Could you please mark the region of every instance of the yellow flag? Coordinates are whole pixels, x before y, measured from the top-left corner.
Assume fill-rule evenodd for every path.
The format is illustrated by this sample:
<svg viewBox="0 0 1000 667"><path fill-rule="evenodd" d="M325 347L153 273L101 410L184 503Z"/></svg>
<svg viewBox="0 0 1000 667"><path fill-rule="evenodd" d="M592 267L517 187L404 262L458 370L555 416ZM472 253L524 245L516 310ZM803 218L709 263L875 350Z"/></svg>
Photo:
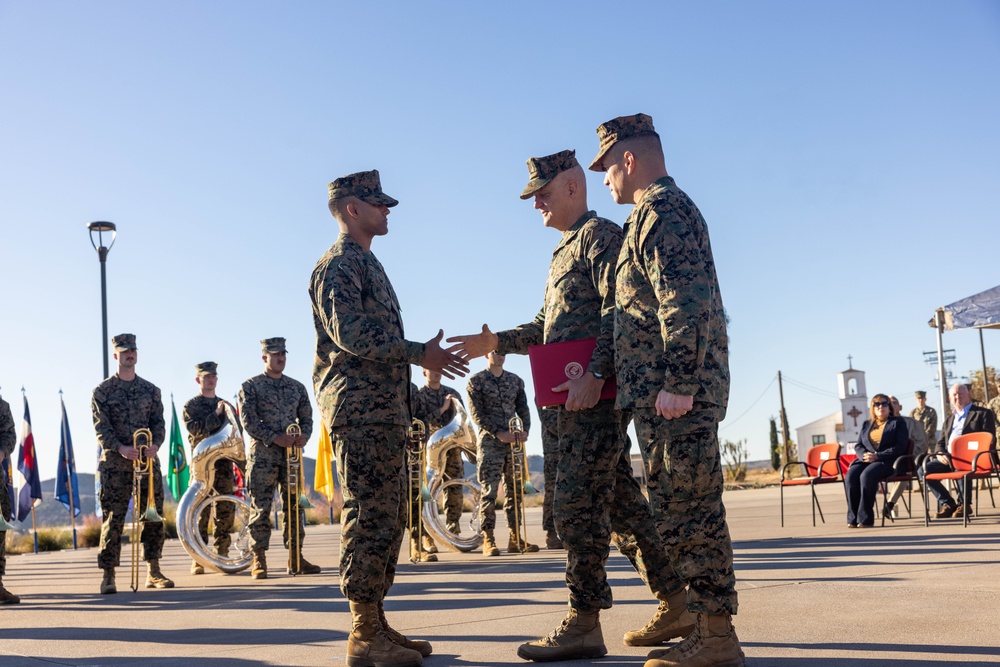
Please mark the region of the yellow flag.
<svg viewBox="0 0 1000 667"><path fill-rule="evenodd" d="M315 473L314 490L326 496L328 501L332 503L334 496L334 483L332 473L333 451L332 444L329 433L325 425L321 425L317 459Z"/></svg>

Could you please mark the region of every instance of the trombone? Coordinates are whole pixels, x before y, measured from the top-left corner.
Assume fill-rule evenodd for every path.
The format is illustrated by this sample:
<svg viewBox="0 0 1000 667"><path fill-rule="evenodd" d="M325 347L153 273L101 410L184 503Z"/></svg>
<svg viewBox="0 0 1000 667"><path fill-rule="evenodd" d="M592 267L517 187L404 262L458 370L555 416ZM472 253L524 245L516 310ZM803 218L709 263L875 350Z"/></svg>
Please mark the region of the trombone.
<svg viewBox="0 0 1000 667"><path fill-rule="evenodd" d="M510 489L511 501L513 505L515 523L513 532L516 537L518 550L523 553L527 550L527 528L525 518L524 495L526 487L531 484L527 479L526 452L524 444L524 434L523 421L516 415L509 420L509 430L513 437L510 456L512 480L512 489Z"/></svg>
<svg viewBox="0 0 1000 667"><path fill-rule="evenodd" d="M425 425L420 419L413 419L409 430L406 449L408 480L407 521L408 537L417 541L418 551L410 550L410 563L418 562L423 540L423 525L422 521L423 505L425 499L424 478L427 432Z"/></svg>
<svg viewBox="0 0 1000 667"><path fill-rule="evenodd" d="M147 428L140 428L133 433L133 446L138 452L138 457L133 463L132 496L132 520L130 541L132 550L131 555L131 588L133 592L137 592L139 585L139 570L141 530L140 523L162 523L162 519L156 511L153 479L154 475L154 460L146 455L147 450L152 444L152 431ZM140 510L142 497L141 487L144 477L147 481L147 487L146 508L140 516Z"/></svg>

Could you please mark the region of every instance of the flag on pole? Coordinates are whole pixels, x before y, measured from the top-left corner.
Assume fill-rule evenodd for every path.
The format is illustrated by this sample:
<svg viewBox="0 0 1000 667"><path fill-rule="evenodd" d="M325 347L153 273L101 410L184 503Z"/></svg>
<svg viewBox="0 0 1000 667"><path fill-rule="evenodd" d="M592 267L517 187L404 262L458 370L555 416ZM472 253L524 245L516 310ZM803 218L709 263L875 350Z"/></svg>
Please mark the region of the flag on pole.
<svg viewBox="0 0 1000 667"><path fill-rule="evenodd" d="M314 486L315 491L326 496L328 501L332 503L334 496L334 484L332 472L333 454L332 442L326 426L321 424L315 473Z"/></svg>
<svg viewBox="0 0 1000 667"><path fill-rule="evenodd" d="M180 432L173 396L171 395L172 414L169 449L169 460L167 480L169 489L175 500L179 500L188 487L190 478L190 470L187 465L183 439Z"/></svg>
<svg viewBox="0 0 1000 667"><path fill-rule="evenodd" d="M37 464L35 448L31 426L29 409L27 400L25 395L24 400L24 415L18 462L18 469L20 476L17 516L18 521L24 521L31 512L32 508L41 503L42 493Z"/></svg>
<svg viewBox="0 0 1000 667"><path fill-rule="evenodd" d="M72 511L74 517L81 513L81 507L78 482L72 442L65 405L60 390L60 398L62 413L60 432L59 466L57 472L54 495L56 499L60 501L68 511Z"/></svg>

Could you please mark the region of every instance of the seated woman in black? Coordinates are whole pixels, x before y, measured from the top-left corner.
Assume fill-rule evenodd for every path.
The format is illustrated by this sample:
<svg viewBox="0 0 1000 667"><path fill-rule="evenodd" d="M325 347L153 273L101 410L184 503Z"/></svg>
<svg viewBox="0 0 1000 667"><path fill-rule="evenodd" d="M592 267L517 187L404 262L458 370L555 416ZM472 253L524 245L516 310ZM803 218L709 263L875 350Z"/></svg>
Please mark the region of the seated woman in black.
<svg viewBox="0 0 1000 667"><path fill-rule="evenodd" d="M889 397L884 394L877 394L872 400L870 411L871 419L864 423L854 450L858 457L849 467L845 477L848 501L847 523L850 528L874 526L874 506L879 482L892 474L894 461L907 451L909 439L907 426L904 420L893 412Z"/></svg>

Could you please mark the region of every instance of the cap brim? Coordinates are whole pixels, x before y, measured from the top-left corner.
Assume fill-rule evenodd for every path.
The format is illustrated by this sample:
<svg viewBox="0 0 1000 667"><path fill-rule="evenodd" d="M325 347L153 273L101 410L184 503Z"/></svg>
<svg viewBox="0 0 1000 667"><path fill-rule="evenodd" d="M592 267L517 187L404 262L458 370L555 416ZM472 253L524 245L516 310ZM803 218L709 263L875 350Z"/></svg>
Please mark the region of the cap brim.
<svg viewBox="0 0 1000 667"><path fill-rule="evenodd" d="M599 172L603 172L606 170L601 167L601 162L610 149L612 148L614 144L612 144L599 153L594 159L589 166L588 169L592 171Z"/></svg>
<svg viewBox="0 0 1000 667"><path fill-rule="evenodd" d="M552 179L532 179L525 187L520 196L520 199L526 200L533 196L537 192L553 180Z"/></svg>
<svg viewBox="0 0 1000 667"><path fill-rule="evenodd" d="M400 202L384 193L377 193L363 199L368 203L374 205L383 205L389 208L396 206Z"/></svg>

